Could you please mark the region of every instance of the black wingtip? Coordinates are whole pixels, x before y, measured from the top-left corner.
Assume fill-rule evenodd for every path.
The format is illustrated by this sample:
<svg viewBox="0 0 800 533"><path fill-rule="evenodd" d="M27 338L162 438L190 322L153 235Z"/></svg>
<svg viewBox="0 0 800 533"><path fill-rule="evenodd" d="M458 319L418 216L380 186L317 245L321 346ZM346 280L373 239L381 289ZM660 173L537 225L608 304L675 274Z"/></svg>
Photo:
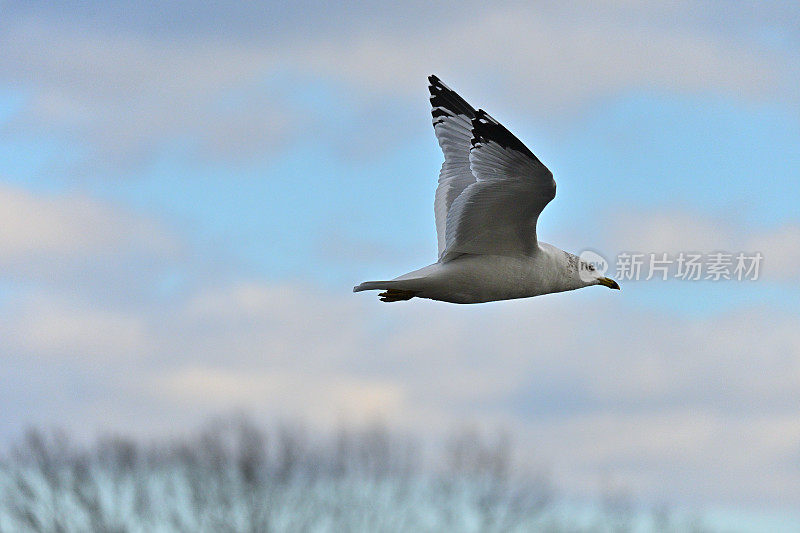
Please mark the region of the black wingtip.
<svg viewBox="0 0 800 533"><path fill-rule="evenodd" d="M429 84L428 88L432 98L436 96L452 90L451 90L435 75L429 75L428 78Z"/></svg>
<svg viewBox="0 0 800 533"><path fill-rule="evenodd" d="M474 108L453 90L442 82L437 76L432 74L428 78L429 82L430 102L432 106L434 125L438 123L441 117L452 115L465 115L471 119L474 115Z"/></svg>
<svg viewBox="0 0 800 533"><path fill-rule="evenodd" d="M478 109L475 114L472 120L472 131L471 146L474 147L486 142L494 142L505 148L516 150L536 159L533 153L518 139L507 129L490 115L482 109Z"/></svg>
<svg viewBox="0 0 800 533"><path fill-rule="evenodd" d="M476 147L482 143L492 139L492 132L489 127L493 124L497 124L485 110L479 108L476 112L471 122L472 126L472 131L471 146Z"/></svg>

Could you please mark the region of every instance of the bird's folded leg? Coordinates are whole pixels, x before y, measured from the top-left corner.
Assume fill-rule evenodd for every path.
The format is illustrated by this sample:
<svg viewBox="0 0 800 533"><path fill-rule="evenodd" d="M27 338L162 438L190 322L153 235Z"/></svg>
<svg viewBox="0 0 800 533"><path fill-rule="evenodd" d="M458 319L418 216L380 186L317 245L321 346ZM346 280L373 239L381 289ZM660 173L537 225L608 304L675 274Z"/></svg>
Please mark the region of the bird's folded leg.
<svg viewBox="0 0 800 533"><path fill-rule="evenodd" d="M384 292L379 294L381 301L386 302L394 302L398 301L409 300L415 296L417 292L406 290L392 289L388 289Z"/></svg>

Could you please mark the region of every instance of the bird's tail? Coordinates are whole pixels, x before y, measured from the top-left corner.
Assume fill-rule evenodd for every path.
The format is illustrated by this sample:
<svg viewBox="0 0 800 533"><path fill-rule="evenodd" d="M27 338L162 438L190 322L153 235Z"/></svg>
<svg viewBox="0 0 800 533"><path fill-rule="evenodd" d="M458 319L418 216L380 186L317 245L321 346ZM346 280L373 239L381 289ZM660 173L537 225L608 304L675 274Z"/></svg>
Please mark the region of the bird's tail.
<svg viewBox="0 0 800 533"><path fill-rule="evenodd" d="M398 281L367 281L358 285L353 288L353 292L359 292L367 290L378 290L382 289L386 291L379 294L381 301L386 302L392 302L408 300L416 296L417 292L411 290L396 288Z"/></svg>

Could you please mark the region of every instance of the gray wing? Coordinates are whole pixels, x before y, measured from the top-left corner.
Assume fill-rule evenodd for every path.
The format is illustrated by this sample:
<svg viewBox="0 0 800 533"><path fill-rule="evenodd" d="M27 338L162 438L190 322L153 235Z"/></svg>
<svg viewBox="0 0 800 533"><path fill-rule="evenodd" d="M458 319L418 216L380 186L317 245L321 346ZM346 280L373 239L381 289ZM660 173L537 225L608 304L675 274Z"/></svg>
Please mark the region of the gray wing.
<svg viewBox="0 0 800 533"><path fill-rule="evenodd" d="M447 261L463 253L486 255L530 255L537 248L536 225L541 210L555 197L556 185L552 174L524 144L483 110L478 110L473 118L469 165L476 182L466 186L449 207L446 221L445 250L440 256L440 261Z"/></svg>
<svg viewBox="0 0 800 533"><path fill-rule="evenodd" d="M445 159L440 171L434 206L438 243L439 258L441 259L446 245L446 228L448 212L456 199L467 187L475 183L476 179L470 168L470 153L472 133L472 121L476 113L475 109L454 91L441 82L438 77L432 75L428 78L434 130Z"/></svg>

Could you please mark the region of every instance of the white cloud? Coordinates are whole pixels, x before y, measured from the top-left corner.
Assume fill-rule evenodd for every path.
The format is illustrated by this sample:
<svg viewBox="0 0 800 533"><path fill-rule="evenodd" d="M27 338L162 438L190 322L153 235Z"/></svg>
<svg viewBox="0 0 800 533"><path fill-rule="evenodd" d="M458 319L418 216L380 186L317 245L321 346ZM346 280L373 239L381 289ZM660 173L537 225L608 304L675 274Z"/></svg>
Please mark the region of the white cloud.
<svg viewBox="0 0 800 533"><path fill-rule="evenodd" d="M554 476L578 492L589 495L598 493L599 479L624 487L633 494L676 502L703 501L710 503L739 503L785 506L795 505L800 495L797 469L794 465L800 440L800 424L792 414L748 415L730 416L693 407L667 411L625 414L610 412L553 420L550 424L536 423L524 427L534 448L542 455L552 458ZM659 491L669 486L669 494Z"/></svg>
<svg viewBox="0 0 800 533"><path fill-rule="evenodd" d="M765 259L765 275L786 280L796 281L800 270L800 226L793 224L787 224L768 232L759 232L754 236L750 238L748 244L751 249L763 252Z"/></svg>
<svg viewBox="0 0 800 533"><path fill-rule="evenodd" d="M92 362L114 360L124 357L136 356L144 352L148 347L144 321L141 316L116 310L99 309L85 303L40 294L27 297L4 309L4 324L0 329L9 349L21 351L35 357L36 361L65 358L79 362L88 361Z"/></svg>
<svg viewBox="0 0 800 533"><path fill-rule="evenodd" d="M497 102L510 101L518 108L541 115L561 116L598 99L624 91L639 88L689 92L710 91L756 99L782 97L782 64L787 60L780 55L707 27L689 24L691 8L670 10L669 16L660 19L638 9L623 9L613 6L584 5L538 6L474 8L470 17L442 20L434 32L427 28L389 28L383 32L368 31L334 42L315 43L296 54L298 63L368 89L418 94L426 75L434 72L448 79L459 75L458 86L467 94L470 85L483 87L482 94L493 94Z"/></svg>
<svg viewBox="0 0 800 533"><path fill-rule="evenodd" d="M209 412L244 409L255 413L281 417L287 420L304 420L317 426L330 427L343 420L361 424L375 420L392 420L397 419L405 404L401 387L393 381L358 378L345 374L328 374L317 376L295 371L237 371L226 368L188 367L155 379L155 386L166 401L203 405Z"/></svg>
<svg viewBox="0 0 800 533"><path fill-rule="evenodd" d="M83 311L78 310L75 318L82 326L70 322L68 307L79 301L92 301L111 310L123 302L143 304L159 297L169 286L206 275L211 266L198 260L184 234L165 220L78 192L48 193L32 192L18 187L0 183L0 284L15 291L20 289L24 293L35 288L38 296L55 297L59 302L56 315L63 315L65 320L46 318L50 324L58 323L64 331L55 336L68 334L67 330L85 332L92 338L91 328L83 319ZM103 330L116 331L117 325L101 326L102 320L96 317L87 319ZM28 313L25 319L29 325L37 313ZM31 325L34 330L41 325Z"/></svg>
<svg viewBox="0 0 800 533"><path fill-rule="evenodd" d="M800 262L800 225L788 223L778 227L754 229L744 225L735 225L732 219L715 218L689 211L671 211L663 210L656 212L624 213L615 215L610 222L612 239L618 249L610 252L668 253L673 256L681 252L697 252L710 253L721 251L735 254L741 252L751 255L757 252L762 253L763 259L759 276L769 280L792 281L797 279Z"/></svg>
<svg viewBox="0 0 800 533"><path fill-rule="evenodd" d="M100 256L135 252L156 255L168 255L176 253L179 247L175 236L151 220L136 216L124 210L80 194L49 195L39 194L0 183L0 263L6 264L20 262L24 263L35 258L56 262L60 259L83 257L89 254Z"/></svg>
<svg viewBox="0 0 800 533"><path fill-rule="evenodd" d="M24 108L4 126L5 131L20 134L58 136L88 146L92 164L117 173L152 157L164 143L187 144L203 156L232 157L249 156L270 151L287 139L300 116L292 117L292 125L278 95L264 86L265 75L275 71L276 54L267 47L247 46L221 41L212 42L163 40L130 32L104 33L95 29L43 20L23 22L1 33L0 44L5 51L0 61L0 78L29 95Z"/></svg>
<svg viewBox="0 0 800 533"><path fill-rule="evenodd" d="M269 152L301 132L307 135L316 118L305 106L297 105L278 81L271 86L265 81L294 72L338 80L362 101L384 101L387 96L419 99L427 75L434 72L457 84L465 94L492 94L495 101L478 103L502 111L501 102L513 102L518 111L559 118L607 96L633 89L723 93L737 97L773 100L793 97L785 90L796 68L782 52L733 27L724 32L711 20L746 19L765 34L784 24L766 17L748 17L745 9L720 14L714 6L651 4L645 9L632 4L558 3L531 6L475 4L461 9L407 8L401 14L386 8L386 16L346 11L331 13L319 5L317 24L289 9L267 15L276 32L236 32L226 9L214 15L229 33L183 32L150 32L116 21L121 27L94 24L45 10L38 16L12 18L0 33L0 79L28 95L24 109L5 126L5 132L58 135L89 146L88 164L118 170L151 158L164 143L195 147L199 156L246 157ZM351 17L348 32L318 31L337 16ZM290 23L280 25L281 13Z"/></svg>
<svg viewBox="0 0 800 533"><path fill-rule="evenodd" d="M396 426L431 437L469 423L510 428L520 442L526 460L551 466L567 494L591 494L610 476L646 498L754 501L760 497L799 503L800 470L788 468L800 449L800 426L793 415L800 383L800 338L793 317L758 308L692 320L624 303L619 293L593 289L524 301L464 307L421 301L388 306L364 295L337 295L315 289L255 282L210 288L158 311L104 311L86 303L69 308L45 302L27 313L29 344L6 342L6 382L24 405L43 405L8 415L28 423L47 418L48 394L60 394L72 425L87 420L145 434L185 430L215 414L241 408L263 419L297 418L325 427L340 421L365 421L377 416ZM69 356L71 371L84 375L82 391L93 399L89 404L70 394L70 378L51 375L49 388L25 404L28 386L37 379L10 379L34 360L63 358L59 345L86 351L87 358ZM96 367L92 363L104 350L124 352L126 364ZM100 394L110 386L117 391L112 397ZM55 315L61 327L47 326ZM42 338L30 337L39 329L46 333Z"/></svg>

